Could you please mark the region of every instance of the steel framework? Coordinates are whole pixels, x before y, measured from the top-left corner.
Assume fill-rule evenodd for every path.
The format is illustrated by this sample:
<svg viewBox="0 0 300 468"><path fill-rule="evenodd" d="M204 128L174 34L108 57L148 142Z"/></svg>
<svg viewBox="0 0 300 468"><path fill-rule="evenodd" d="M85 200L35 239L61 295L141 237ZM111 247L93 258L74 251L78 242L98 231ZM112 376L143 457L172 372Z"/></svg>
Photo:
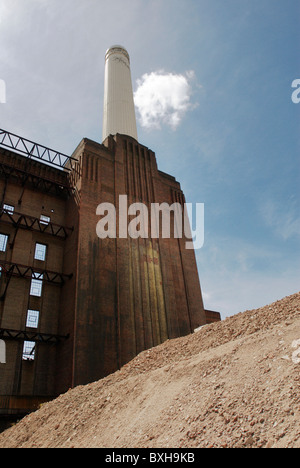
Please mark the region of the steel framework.
<svg viewBox="0 0 300 468"><path fill-rule="evenodd" d="M17 167L0 162L0 172L4 177L5 179L9 179L11 177L16 177L19 182L24 187L26 183L30 183L35 189L43 191L47 193L54 193L58 195L64 195L69 196L73 191L71 187L60 182L48 179L26 171L24 171Z"/></svg>
<svg viewBox="0 0 300 468"><path fill-rule="evenodd" d="M72 232L74 228L69 228L55 224L50 222L46 223L37 218L27 215L16 212L11 213L9 210L3 209L0 212L0 221L7 223L12 223L15 228L18 228L30 230L34 230L57 237L64 239L68 238L68 234Z"/></svg>
<svg viewBox="0 0 300 468"><path fill-rule="evenodd" d="M68 171L72 170L77 160L69 156L51 149L27 139L2 129L0 129L0 146L11 149L28 157L36 159L53 166L55 166Z"/></svg>
<svg viewBox="0 0 300 468"><path fill-rule="evenodd" d="M65 336L35 332L31 332L22 330L15 330L0 328L0 339L4 340L25 341L39 342L51 344L56 344L63 340L69 339L69 334Z"/></svg>
<svg viewBox="0 0 300 468"><path fill-rule="evenodd" d="M63 285L66 279L71 279L74 274L66 275L61 273L55 272L50 271L19 264L6 261L1 261L0 264L1 269L1 273L3 273L9 277L18 277L31 279L34 278L38 280L40 279L49 283L59 285Z"/></svg>

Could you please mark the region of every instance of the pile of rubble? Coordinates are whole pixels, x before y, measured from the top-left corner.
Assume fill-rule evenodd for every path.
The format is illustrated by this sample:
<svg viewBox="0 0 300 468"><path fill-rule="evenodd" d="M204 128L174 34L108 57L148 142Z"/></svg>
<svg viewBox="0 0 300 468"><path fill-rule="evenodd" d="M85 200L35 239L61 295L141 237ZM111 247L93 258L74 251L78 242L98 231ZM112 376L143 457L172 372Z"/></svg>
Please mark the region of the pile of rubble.
<svg viewBox="0 0 300 468"><path fill-rule="evenodd" d="M51 402L43 405L41 409L25 418L15 426L0 435L0 448L28 447L63 448L74 447L137 448L254 447L300 447L300 292L265 307L233 316L221 322L205 326L192 335L167 342L157 347L142 353L116 373L90 385L75 388Z"/></svg>

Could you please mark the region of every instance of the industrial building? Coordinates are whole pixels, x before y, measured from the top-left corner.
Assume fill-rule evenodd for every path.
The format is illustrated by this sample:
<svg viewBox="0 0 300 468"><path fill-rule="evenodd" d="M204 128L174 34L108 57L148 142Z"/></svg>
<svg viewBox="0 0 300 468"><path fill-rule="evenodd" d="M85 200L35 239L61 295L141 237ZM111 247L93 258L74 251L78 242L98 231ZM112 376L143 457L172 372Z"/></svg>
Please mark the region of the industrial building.
<svg viewBox="0 0 300 468"><path fill-rule="evenodd" d="M155 153L138 142L135 126L135 119L128 53L120 46L113 46L106 55L103 139L100 143L84 138L70 157L5 130L0 130L0 338L6 344L6 364L0 364L0 419L22 416L71 388L98 380L116 371L142 351L158 345L166 340L186 335L204 324L220 320L220 314L204 309L194 250L186 250L184 238L115 238L100 239L95 232L99 218L96 213L98 204L111 203L118 209L119 195L127 195L129 203L141 202L150 207L152 203L185 204L185 198L178 181L158 169Z"/></svg>

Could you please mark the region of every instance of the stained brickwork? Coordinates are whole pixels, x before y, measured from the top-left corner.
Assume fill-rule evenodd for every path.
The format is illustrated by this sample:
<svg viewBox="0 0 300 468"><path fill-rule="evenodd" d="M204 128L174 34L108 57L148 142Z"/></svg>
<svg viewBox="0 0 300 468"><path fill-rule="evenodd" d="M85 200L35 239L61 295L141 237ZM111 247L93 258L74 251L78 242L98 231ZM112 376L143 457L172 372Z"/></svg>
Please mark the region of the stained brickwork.
<svg viewBox="0 0 300 468"><path fill-rule="evenodd" d="M65 338L52 345L37 340L33 360L22 360L23 341L7 341L7 364L0 364L0 395L4 397L1 401L20 401L21 407L25 397L36 403L37 399L52 398L74 386L97 380L115 371L142 351L170 339L188 334L206 322L194 251L185 249L185 239L133 239L129 238L101 239L95 234L99 217L96 213L97 206L106 201L119 208L119 195L128 195L128 205L141 201L150 209L151 203L186 203L179 184L173 177L158 171L155 153L130 137L118 135L108 137L102 145L84 138L72 155L77 161L71 172L53 168L0 148L0 196L2 205L12 205L15 211L13 218L6 213L0 218L0 233L8 236L7 248L0 255L0 263L9 262L63 275L63 282L59 285L43 278L41 298L31 295L31 279L2 273L0 283L0 329L28 331L26 319L29 309L40 311L37 331ZM24 220L17 223L21 213L31 219L40 219L41 214L49 220L43 224L33 223L31 229ZM34 259L36 243L46 245L46 256L44 260ZM50 223L63 230L64 235L56 235L57 229L50 229ZM0 408L0 413L8 412L8 408Z"/></svg>
<svg viewBox="0 0 300 468"><path fill-rule="evenodd" d="M222 321L221 320L221 314L218 312L209 310L205 310L206 318L206 323L209 324Z"/></svg>
<svg viewBox="0 0 300 468"><path fill-rule="evenodd" d="M74 358L74 384L85 383L115 371L143 350L157 345L168 339L188 334L205 322L205 318L194 251L185 249L185 239L99 239L94 231L97 223L96 209L98 204L106 202L115 204L118 213L119 195L128 195L128 205L141 201L149 207L151 203L172 203L176 201L183 204L185 200L179 184L174 178L158 171L155 154L129 137L118 135L107 139L103 145L87 140L83 141L73 156L82 161L82 178L80 182L80 201L79 246L77 272L77 295Z"/></svg>
<svg viewBox="0 0 300 468"><path fill-rule="evenodd" d="M64 226L68 180L66 173L8 151L0 149L0 185L1 207L0 234L7 237L7 246L0 251L1 278L0 283L0 329L30 332L35 330L42 333L58 334L61 308L61 281L50 281L63 273L63 264L65 245L65 235L57 234L60 226ZM35 343L35 360L23 360L24 339L16 340L6 340L7 363L0 365L0 395L10 397L33 396L43 396L47 397L55 395L55 372L57 361L57 347L40 341ZM44 271L41 296L31 295L31 275L35 272ZM36 328L27 327L28 310L39 311L38 323ZM43 260L35 258L37 244L45 245L45 256ZM40 222L42 215L49 222ZM6 412L7 408L0 408L0 413ZM14 407L11 412L20 410ZM46 272L52 272L49 278ZM68 235L73 232L68 229Z"/></svg>

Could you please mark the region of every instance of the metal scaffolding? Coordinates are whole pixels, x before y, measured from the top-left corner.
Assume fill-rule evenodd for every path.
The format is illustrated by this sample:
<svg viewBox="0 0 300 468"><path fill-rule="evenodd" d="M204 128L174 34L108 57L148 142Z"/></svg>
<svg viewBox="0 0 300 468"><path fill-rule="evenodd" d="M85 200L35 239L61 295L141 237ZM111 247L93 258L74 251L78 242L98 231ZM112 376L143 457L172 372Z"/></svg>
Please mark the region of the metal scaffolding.
<svg viewBox="0 0 300 468"><path fill-rule="evenodd" d="M52 334L48 334L36 332L32 332L21 330L15 330L0 328L0 339L5 340L22 341L26 341L39 342L51 344L56 344L63 340L69 339L69 335L64 336Z"/></svg>
<svg viewBox="0 0 300 468"><path fill-rule="evenodd" d="M42 279L47 282L58 285L63 285L66 279L72 279L73 274L68 275L43 269L35 268L32 266L23 265L6 261L0 261L1 273L5 273L9 277L14 276L12 277L31 278Z"/></svg>
<svg viewBox="0 0 300 468"><path fill-rule="evenodd" d="M16 228L18 228L30 230L34 230L44 234L48 234L62 239L66 239L73 230L73 228L69 228L59 225L55 224L51 222L46 223L38 218L33 217L28 215L19 213L14 211L13 213L3 208L0 212L0 221L11 224Z"/></svg>
<svg viewBox="0 0 300 468"><path fill-rule="evenodd" d="M51 149L27 139L2 129L0 129L0 146L11 149L21 154L25 155L29 158L39 160L47 164L69 171L73 169L75 164L77 160L69 156Z"/></svg>
<svg viewBox="0 0 300 468"><path fill-rule="evenodd" d="M12 177L15 177L23 188L28 182L34 189L42 191L46 193L52 193L56 195L70 196L73 192L73 189L68 185L62 183L61 181L51 180L33 173L21 169L11 164L7 164L3 162L0 162L0 172L3 176L5 180L7 180Z"/></svg>

